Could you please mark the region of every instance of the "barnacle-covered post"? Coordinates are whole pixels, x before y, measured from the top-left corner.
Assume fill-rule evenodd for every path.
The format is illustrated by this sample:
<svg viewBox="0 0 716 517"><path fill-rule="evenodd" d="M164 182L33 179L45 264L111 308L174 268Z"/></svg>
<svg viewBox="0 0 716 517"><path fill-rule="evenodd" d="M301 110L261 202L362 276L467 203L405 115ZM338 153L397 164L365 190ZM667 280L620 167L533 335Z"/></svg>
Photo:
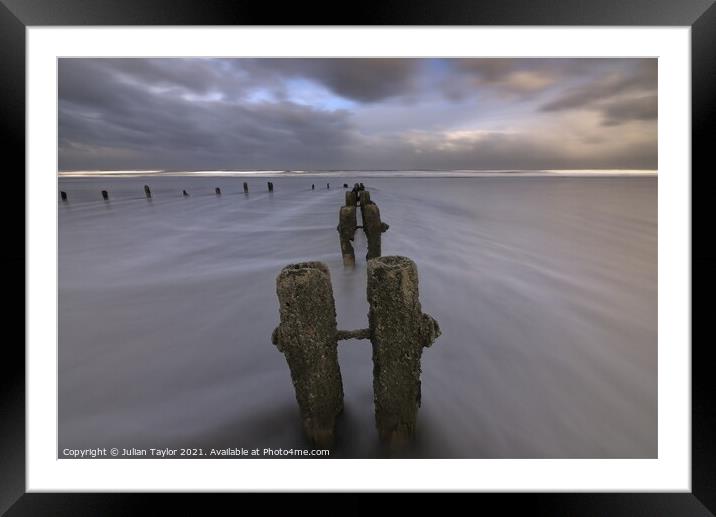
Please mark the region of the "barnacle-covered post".
<svg viewBox="0 0 716 517"><path fill-rule="evenodd" d="M418 275L415 263L406 257L388 256L369 260L367 267L367 291L369 306L369 326L373 352L373 382L376 423L381 440L390 445L398 445L406 442L414 435L418 407L421 401L420 362L423 348L431 345L440 334L439 324L429 315L422 313L418 289Z"/></svg>
<svg viewBox="0 0 716 517"><path fill-rule="evenodd" d="M285 356L288 363L306 435L317 446L330 446L334 439L335 418L343 410L343 394L342 379L337 359L337 328L335 306L329 270L322 262L307 262L285 266L276 279L276 288L280 306L280 324L273 332L272 341Z"/></svg>
<svg viewBox="0 0 716 517"><path fill-rule="evenodd" d="M342 257L344 266L355 266L355 254L354 249L351 243L354 239L355 233L357 226L357 219L354 192L346 192L346 206L341 207L339 213L339 223L337 229L339 233ZM349 194L353 194L353 198L349 199ZM353 201L352 205L349 203Z"/></svg>

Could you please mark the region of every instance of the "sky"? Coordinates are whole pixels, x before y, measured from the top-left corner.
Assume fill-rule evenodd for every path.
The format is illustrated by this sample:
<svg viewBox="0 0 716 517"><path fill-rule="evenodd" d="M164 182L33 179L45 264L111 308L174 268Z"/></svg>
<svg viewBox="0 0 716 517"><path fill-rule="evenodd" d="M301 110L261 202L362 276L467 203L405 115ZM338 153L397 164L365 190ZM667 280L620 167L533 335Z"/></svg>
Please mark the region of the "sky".
<svg viewBox="0 0 716 517"><path fill-rule="evenodd" d="M534 58L404 59L304 58L281 59L149 58L62 58L58 64L59 122L59 170L360 170L463 169L508 170L573 169L657 169L657 59L538 59Z"/></svg>

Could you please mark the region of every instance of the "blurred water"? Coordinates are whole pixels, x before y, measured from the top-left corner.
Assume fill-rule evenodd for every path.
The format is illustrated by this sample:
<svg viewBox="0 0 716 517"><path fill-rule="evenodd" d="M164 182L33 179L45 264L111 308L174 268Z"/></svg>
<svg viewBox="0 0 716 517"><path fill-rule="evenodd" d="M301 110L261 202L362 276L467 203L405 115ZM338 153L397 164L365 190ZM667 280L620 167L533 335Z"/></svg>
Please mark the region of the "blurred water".
<svg viewBox="0 0 716 517"><path fill-rule="evenodd" d="M657 176L581 178L569 177L391 178L345 175L339 178L272 177L276 192L268 194L265 179L249 177L250 195L242 194L242 177L60 178L70 202L59 202L59 448L105 447L306 448L286 361L269 340L279 318L274 279L284 265L305 260L324 260L331 272L340 329L367 327L365 237L356 233L356 270L343 269L336 225L344 194L343 183L365 182L390 229L383 237L383 255L407 255L418 264L422 309L436 317L444 334L423 355L422 398L414 456L463 458L656 457L657 448ZM379 457L372 402L372 370L370 342L350 340L338 343L346 399L333 457ZM143 184L152 187L153 199L144 199ZM101 189L109 190L110 201L101 200Z"/></svg>

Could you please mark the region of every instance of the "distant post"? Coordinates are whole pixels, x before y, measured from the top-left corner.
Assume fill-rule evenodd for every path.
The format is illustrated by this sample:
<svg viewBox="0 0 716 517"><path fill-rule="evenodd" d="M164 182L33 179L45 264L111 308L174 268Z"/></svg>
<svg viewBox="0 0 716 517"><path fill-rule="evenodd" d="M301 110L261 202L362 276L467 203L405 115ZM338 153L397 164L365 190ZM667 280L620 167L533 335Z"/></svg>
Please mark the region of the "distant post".
<svg viewBox="0 0 716 517"><path fill-rule="evenodd" d="M441 333L438 323L429 315L423 313L419 299L417 266L407 257L389 256L369 260L367 268L368 277L367 288L369 308L369 326L373 351L374 375L373 384L376 424L381 440L391 445L400 445L409 440L415 433L417 411L421 402L420 362L423 348L430 346Z"/></svg>
<svg viewBox="0 0 716 517"><path fill-rule="evenodd" d="M104 200L108 200L109 199L108 192L106 190L102 190L101 193L102 197Z"/></svg>
<svg viewBox="0 0 716 517"><path fill-rule="evenodd" d="M145 196L147 199L151 199L152 195L151 196L151 191L148 185L144 185L144 188Z"/></svg>
<svg viewBox="0 0 716 517"><path fill-rule="evenodd" d="M269 192L273 192L273 184L272 182L268 182L268 190Z"/></svg>
<svg viewBox="0 0 716 517"><path fill-rule="evenodd" d="M61 191L60 193L62 201L64 201L66 202L68 198L66 193L65 191Z"/></svg>
<svg viewBox="0 0 716 517"><path fill-rule="evenodd" d="M186 190L182 190L182 195L186 197L190 196L189 195Z"/></svg>
<svg viewBox="0 0 716 517"><path fill-rule="evenodd" d="M221 195L221 189L218 187L216 187L215 190L216 195Z"/></svg>
<svg viewBox="0 0 716 517"><path fill-rule="evenodd" d="M247 193L249 192L248 187L248 186L247 182L244 182L243 185L243 189L244 193L248 194Z"/></svg>
<svg viewBox="0 0 716 517"><path fill-rule="evenodd" d="M285 356L288 363L306 435L317 446L329 446L334 442L335 419L343 411L343 394L342 379L337 357L337 328L335 306L329 271L324 263L318 262L308 262L285 266L276 279L276 290L280 306L280 325L273 331L272 341Z"/></svg>

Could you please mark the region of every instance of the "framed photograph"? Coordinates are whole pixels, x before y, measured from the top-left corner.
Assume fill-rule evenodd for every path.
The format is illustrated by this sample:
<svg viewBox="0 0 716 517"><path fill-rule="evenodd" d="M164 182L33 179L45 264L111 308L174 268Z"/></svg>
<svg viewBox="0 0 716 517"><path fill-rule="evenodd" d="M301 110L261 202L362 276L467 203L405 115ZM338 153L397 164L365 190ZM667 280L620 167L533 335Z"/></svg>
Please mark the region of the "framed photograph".
<svg viewBox="0 0 716 517"><path fill-rule="evenodd" d="M25 343L11 352L12 375L6 376L1 509L12 515L82 512L88 505L110 514L143 504L137 492L500 492L507 506L525 504L555 513L706 515L715 507L710 363L692 335L691 277L694 263L707 274L697 285L704 292L713 285L711 255L693 246L692 230L710 215L693 211L694 170L705 167L714 103L716 9L708 2L687 2L677 8L655 2L628 2L611 12L569 1L473 7L466 1L419 11L409 7L355 13L354 19L284 25L270 15L234 6L203 7L193 2L114 5L7 1L0 8L7 151L17 160L14 191L25 191Z"/></svg>

